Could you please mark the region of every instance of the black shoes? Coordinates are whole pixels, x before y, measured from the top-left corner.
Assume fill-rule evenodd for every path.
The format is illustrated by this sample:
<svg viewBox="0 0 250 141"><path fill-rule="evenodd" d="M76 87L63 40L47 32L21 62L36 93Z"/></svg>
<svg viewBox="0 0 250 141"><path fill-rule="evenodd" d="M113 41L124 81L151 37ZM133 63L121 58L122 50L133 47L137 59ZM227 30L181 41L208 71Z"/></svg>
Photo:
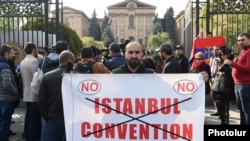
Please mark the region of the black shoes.
<svg viewBox="0 0 250 141"><path fill-rule="evenodd" d="M210 116L219 116L219 113L217 112L210 114Z"/></svg>

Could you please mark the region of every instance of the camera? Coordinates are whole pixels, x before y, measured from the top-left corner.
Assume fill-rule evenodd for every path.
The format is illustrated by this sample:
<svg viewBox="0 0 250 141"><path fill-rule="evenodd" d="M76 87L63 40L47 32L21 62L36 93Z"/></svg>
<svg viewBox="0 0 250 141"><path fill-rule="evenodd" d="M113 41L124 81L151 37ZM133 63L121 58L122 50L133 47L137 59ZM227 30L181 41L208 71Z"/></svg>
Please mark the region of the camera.
<svg viewBox="0 0 250 141"><path fill-rule="evenodd" d="M221 53L226 54L228 57L228 59L233 60L234 59L233 46L222 46L221 49Z"/></svg>

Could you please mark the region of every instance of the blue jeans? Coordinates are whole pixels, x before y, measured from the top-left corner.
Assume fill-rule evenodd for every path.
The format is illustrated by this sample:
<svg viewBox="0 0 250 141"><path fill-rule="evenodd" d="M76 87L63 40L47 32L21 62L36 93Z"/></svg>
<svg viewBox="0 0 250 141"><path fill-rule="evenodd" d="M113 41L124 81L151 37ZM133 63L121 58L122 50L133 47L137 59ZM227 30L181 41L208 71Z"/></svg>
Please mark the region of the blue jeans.
<svg viewBox="0 0 250 141"><path fill-rule="evenodd" d="M41 141L49 141L47 140L46 129L46 122L44 118L41 118L41 127L42 125L41 134Z"/></svg>
<svg viewBox="0 0 250 141"><path fill-rule="evenodd" d="M50 141L66 141L65 128L64 120L54 121L49 120L47 121L46 122L46 130L47 140Z"/></svg>
<svg viewBox="0 0 250 141"><path fill-rule="evenodd" d="M13 102L9 101L0 101L0 137L1 141L9 141L9 137L8 135L11 124L11 120L13 111L14 110L13 106Z"/></svg>
<svg viewBox="0 0 250 141"><path fill-rule="evenodd" d="M235 84L235 90L237 106L240 111L240 124L243 125L250 125L250 84L246 85L243 85Z"/></svg>
<svg viewBox="0 0 250 141"><path fill-rule="evenodd" d="M26 141L38 141L40 140L41 132L41 118L37 104L37 102L26 102L27 107L26 108L25 123L24 127L25 133Z"/></svg>

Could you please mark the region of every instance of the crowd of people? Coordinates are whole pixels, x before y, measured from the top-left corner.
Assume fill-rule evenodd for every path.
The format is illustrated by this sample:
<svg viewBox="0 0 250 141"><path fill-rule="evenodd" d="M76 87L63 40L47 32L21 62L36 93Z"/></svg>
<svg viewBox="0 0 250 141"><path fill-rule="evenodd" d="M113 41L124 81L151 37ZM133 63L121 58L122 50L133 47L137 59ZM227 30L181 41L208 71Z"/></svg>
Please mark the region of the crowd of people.
<svg viewBox="0 0 250 141"><path fill-rule="evenodd" d="M69 48L66 42L62 41L58 41L55 46L54 52L52 52L47 55L43 51L39 51L36 44L29 42L23 47L26 54L25 58L20 63L20 75L22 79L22 83L16 80L14 72L10 69L12 65L8 62L13 62L14 55L14 51L12 47L4 44L0 49L0 125L0 138L4 141L8 141L9 131L11 124L11 120L16 101L21 98L26 104L26 112L24 124L24 138L28 141L59 141L66 140L65 135L65 130L62 98L61 85L63 74L69 70L80 73L78 63L86 64L91 62L91 73L111 73L115 74L122 73L162 73L166 74L187 73L202 73L205 81L205 89L204 94L208 95L212 93L216 112L210 116L219 116L221 120L221 124L228 124L228 104L232 99L236 99L237 105L240 111L240 125L250 124L250 55L250 34L243 33L238 36L238 46L242 49L240 55L231 59L229 51L217 46L213 46L213 55L210 59L210 64L205 62L205 57L203 52L196 52L191 66L184 52L185 48L178 44L174 49L170 44L162 43L156 51L158 54L151 56L149 51L143 48L141 44L137 42L130 42L126 45L124 55L118 43L111 43L109 46L109 52L111 59L106 59L102 57L101 53L97 53L90 47L82 47L80 57L77 62L73 53L68 50ZM32 93L30 84L33 76L38 68L43 69L44 75L39 89L38 96ZM225 92L219 92L211 90L215 77L221 73L225 76Z"/></svg>

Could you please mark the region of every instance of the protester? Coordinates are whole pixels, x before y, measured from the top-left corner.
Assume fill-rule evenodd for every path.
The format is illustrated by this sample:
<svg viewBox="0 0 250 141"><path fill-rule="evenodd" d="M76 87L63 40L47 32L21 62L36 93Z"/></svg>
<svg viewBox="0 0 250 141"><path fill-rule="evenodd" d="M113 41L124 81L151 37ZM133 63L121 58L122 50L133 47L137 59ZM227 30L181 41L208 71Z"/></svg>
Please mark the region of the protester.
<svg viewBox="0 0 250 141"><path fill-rule="evenodd" d="M161 52L159 52L162 59L167 61L166 62L166 63L163 69L163 73L180 73L181 71L180 65L176 59L173 55L173 50L171 46L168 44L165 43L161 44L159 49L157 49Z"/></svg>
<svg viewBox="0 0 250 141"><path fill-rule="evenodd" d="M163 71L163 69L165 65L165 63L160 56L161 55L155 55L154 57L153 55L153 60L155 64L156 71L154 72L158 73L162 73Z"/></svg>
<svg viewBox="0 0 250 141"><path fill-rule="evenodd" d="M180 65L180 72L183 73L189 73L189 62L187 58L184 54L184 51L183 46L177 45L175 49L175 52L177 56L176 57L176 58Z"/></svg>
<svg viewBox="0 0 250 141"><path fill-rule="evenodd" d="M14 51L12 47L7 45L3 45L0 50L0 79L1 77L0 86L0 137L1 141L8 141L9 139L9 131L11 124L12 115L14 110L14 100L15 102L18 98L18 93L16 84L15 79L8 63L8 61L13 59L14 55Z"/></svg>
<svg viewBox="0 0 250 141"><path fill-rule="evenodd" d="M81 50L81 59L78 63L77 61L77 64L87 64L91 62L93 62L93 64L91 66L91 70L92 72L90 73L111 73L111 72L103 63L95 61L94 58L94 53L92 48L90 47L83 47ZM77 71L79 71L80 67L79 69L79 65L77 65L75 69Z"/></svg>
<svg viewBox="0 0 250 141"><path fill-rule="evenodd" d="M213 49L213 55L210 59L210 64L211 76L212 74L211 79L211 84L212 86L213 82L215 76L218 71L220 64L219 64L221 61L220 54L219 56L220 52L220 47L218 46L214 46ZM214 104L216 111L216 112L209 115L214 116L219 116L220 114L218 110L218 106L216 104L219 102L216 102L218 98L218 96L219 98L221 94L215 91L212 91L212 93Z"/></svg>
<svg viewBox="0 0 250 141"><path fill-rule="evenodd" d="M20 69L22 77L23 83L23 101L26 102L26 112L25 119L24 132L26 140L27 141L35 141L40 140L41 130L41 117L37 106L38 96L32 93L31 88L31 83L33 76L33 74L37 71L38 63L39 63L37 58L38 56L38 52L37 48L35 44L31 42L29 42L25 44L24 50L26 54L25 58L21 61L20 65Z"/></svg>
<svg viewBox="0 0 250 141"><path fill-rule="evenodd" d="M38 105L41 115L46 122L45 123L46 130L45 131L46 136L46 140L51 141L66 141L65 128L64 120L63 107L62 97L61 86L63 73L66 71L68 62L74 63L75 58L73 54L69 51L62 51L59 57L59 62L60 64L58 68L52 71L46 73L43 77L42 83L41 83L39 91L39 98Z"/></svg>
<svg viewBox="0 0 250 141"><path fill-rule="evenodd" d="M143 49L141 45L137 42L131 42L127 44L125 48L125 55L126 63L119 67L113 70L112 69L112 73L145 73L154 73L154 70L147 68L146 69L143 63L142 64L143 54Z"/></svg>
<svg viewBox="0 0 250 141"><path fill-rule="evenodd" d="M234 80L235 86L236 102L238 107L240 111L240 124L243 125L250 125L250 54L250 34L246 33L243 33L238 36L238 46L242 49L238 57L236 58L232 61L229 59L225 59L224 64L228 65L232 67L232 75Z"/></svg>
<svg viewBox="0 0 250 141"><path fill-rule="evenodd" d="M67 50L68 50L68 44L64 41L57 41L55 45L54 46L54 52L49 53L48 56L44 56L44 58L40 60L39 61L39 67L43 72L45 74L48 72L58 68L59 64L59 57L61 52ZM41 136L41 141L50 141L46 139L47 135L46 134L46 124L44 119L42 117L41 120L42 127Z"/></svg>
<svg viewBox="0 0 250 141"><path fill-rule="evenodd" d="M205 81L205 93L206 95L210 94L210 90L211 90L209 82L211 79L211 75L210 66L207 64L206 64L204 60L205 60L204 54L202 52L198 52L195 54L195 58L193 63L191 67L191 73L202 73ZM204 76L204 74L208 75L209 76Z"/></svg>
<svg viewBox="0 0 250 141"><path fill-rule="evenodd" d="M119 44L115 43L111 43L109 46L109 53L112 58L107 61L106 61L105 65L108 69L112 71L114 69L124 64L125 63L125 59L124 56L121 55L121 50Z"/></svg>
<svg viewBox="0 0 250 141"><path fill-rule="evenodd" d="M150 52L147 50L143 50L143 60L142 61L146 68L149 68L155 71L156 71L156 66L154 61L153 60L150 56Z"/></svg>

